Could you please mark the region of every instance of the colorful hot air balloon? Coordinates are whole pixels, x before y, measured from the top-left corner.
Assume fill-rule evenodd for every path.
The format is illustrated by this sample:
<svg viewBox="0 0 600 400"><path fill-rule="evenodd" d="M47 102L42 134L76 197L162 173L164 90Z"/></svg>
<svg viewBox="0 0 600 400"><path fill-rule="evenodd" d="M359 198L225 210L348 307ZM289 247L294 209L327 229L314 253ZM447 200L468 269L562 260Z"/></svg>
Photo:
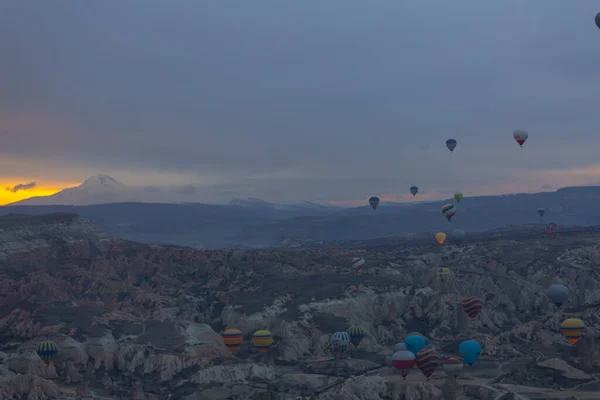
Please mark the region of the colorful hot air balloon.
<svg viewBox="0 0 600 400"><path fill-rule="evenodd" d="M514 138L520 146L521 147L522 147L528 137L528 132L521 130L516 130L513 132L513 136Z"/></svg>
<svg viewBox="0 0 600 400"><path fill-rule="evenodd" d="M415 359L417 366L426 377L428 380L439 365L439 358L437 354L431 349L423 349L415 355Z"/></svg>
<svg viewBox="0 0 600 400"><path fill-rule="evenodd" d="M476 297L467 297L462 302L462 308L472 321L478 314L482 308L482 302L480 298Z"/></svg>
<svg viewBox="0 0 600 400"><path fill-rule="evenodd" d="M58 351L58 345L53 341L48 340L44 340L38 344L36 351L39 357L48 365L51 359Z"/></svg>
<svg viewBox="0 0 600 400"><path fill-rule="evenodd" d="M459 202L460 202L461 199L462 201L463 195L461 192L456 192L453 196L456 201Z"/></svg>
<svg viewBox="0 0 600 400"><path fill-rule="evenodd" d="M561 325L561 333L570 341L572 345L576 344L585 331L585 325L581 319L575 318L569 318L564 321Z"/></svg>
<svg viewBox="0 0 600 400"><path fill-rule="evenodd" d="M380 202L380 200L378 197L374 196L373 196L369 198L369 203L374 210L377 208Z"/></svg>
<svg viewBox="0 0 600 400"><path fill-rule="evenodd" d="M569 293L569 289L565 285L561 284L551 284L545 291L545 293L554 304L559 307L568 299Z"/></svg>
<svg viewBox="0 0 600 400"><path fill-rule="evenodd" d="M460 343L459 348L459 352L462 358L466 361L468 365L471 365L477 361L480 355L482 350L481 345L477 342L473 340L467 340Z"/></svg>
<svg viewBox="0 0 600 400"><path fill-rule="evenodd" d="M463 363L459 360L455 358L448 358L442 362L442 365L445 373L449 375L451 374L455 376L455 377L462 372L463 368Z"/></svg>
<svg viewBox="0 0 600 400"><path fill-rule="evenodd" d="M440 281L445 282L451 277L452 273L450 269L446 267L440 267L442 268L437 268L436 273L439 280L440 278Z"/></svg>
<svg viewBox="0 0 600 400"><path fill-rule="evenodd" d="M415 363L415 356L412 352L408 351L398 351L392 355L392 366L400 371L404 379L408 375L408 371L414 367Z"/></svg>
<svg viewBox="0 0 600 400"><path fill-rule="evenodd" d="M546 211L545 208L538 208L537 211L540 216L543 217Z"/></svg>
<svg viewBox="0 0 600 400"><path fill-rule="evenodd" d="M410 189L411 194L414 196L418 193L418 189L419 190L417 186L411 186Z"/></svg>
<svg viewBox="0 0 600 400"><path fill-rule="evenodd" d="M456 140L451 138L446 141L446 145L448 149L449 149L452 153L457 144L457 142Z"/></svg>
<svg viewBox="0 0 600 400"><path fill-rule="evenodd" d="M441 246L445 241L446 239L446 234L443 232L438 232L435 236L436 239Z"/></svg>
<svg viewBox="0 0 600 400"><path fill-rule="evenodd" d="M353 326L349 328L347 332L350 338L350 342L356 347L360 346L359 345L362 341L365 335L363 329L358 326Z"/></svg>
<svg viewBox="0 0 600 400"><path fill-rule="evenodd" d="M346 332L342 331L338 332L336 332L332 335L331 340L331 345L334 351L339 352L346 350L351 341L350 335Z"/></svg>
<svg viewBox="0 0 600 400"><path fill-rule="evenodd" d="M231 328L226 330L222 334L222 338L225 345L231 352L231 353L235 353L240 347L243 340L242 332L239 329Z"/></svg>
<svg viewBox="0 0 600 400"><path fill-rule="evenodd" d="M447 204L443 206L441 210L442 213L448 220L450 223L451 218L455 215L457 211L456 207L452 204Z"/></svg>
<svg viewBox="0 0 600 400"><path fill-rule="evenodd" d="M460 244L462 244L466 235L464 231L465 230L458 229L454 229L451 233L451 237L453 242L455 243L457 247L460 247Z"/></svg>
<svg viewBox="0 0 600 400"><path fill-rule="evenodd" d="M273 336L271 332L267 330L257 330L253 335L252 339L252 343L256 349L257 348L259 352L263 353L267 352L273 343Z"/></svg>
<svg viewBox="0 0 600 400"><path fill-rule="evenodd" d="M415 354L422 350L425 346L426 345L426 341L424 337L418 334L410 334L404 341L407 350Z"/></svg>
<svg viewBox="0 0 600 400"><path fill-rule="evenodd" d="M365 261L363 258L357 257L352 259L352 267L357 275L359 275L362 267L365 263Z"/></svg>

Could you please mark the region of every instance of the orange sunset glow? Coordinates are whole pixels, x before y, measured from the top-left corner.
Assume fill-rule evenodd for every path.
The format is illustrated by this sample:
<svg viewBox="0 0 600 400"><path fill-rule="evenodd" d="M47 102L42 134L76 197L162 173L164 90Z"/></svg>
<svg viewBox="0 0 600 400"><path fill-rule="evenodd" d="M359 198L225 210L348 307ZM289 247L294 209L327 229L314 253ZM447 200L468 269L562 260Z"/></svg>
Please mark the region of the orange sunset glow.
<svg viewBox="0 0 600 400"><path fill-rule="evenodd" d="M37 182L35 180L26 178L20 179L10 178L12 179L4 179L0 180L0 206L5 205L37 196L49 196L58 192L65 188L77 186L79 183L56 181L47 181ZM24 185L32 182L36 182L35 186L29 188L13 191L12 189L19 185Z"/></svg>

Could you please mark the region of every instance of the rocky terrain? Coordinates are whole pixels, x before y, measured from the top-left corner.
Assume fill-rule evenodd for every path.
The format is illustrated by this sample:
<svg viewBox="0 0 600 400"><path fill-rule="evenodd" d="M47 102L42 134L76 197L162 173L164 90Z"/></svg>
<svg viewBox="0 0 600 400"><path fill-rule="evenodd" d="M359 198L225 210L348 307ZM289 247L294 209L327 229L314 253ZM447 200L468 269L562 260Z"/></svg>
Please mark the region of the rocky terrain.
<svg viewBox="0 0 600 400"><path fill-rule="evenodd" d="M368 241L331 243L284 241L275 250L205 250L140 244L110 237L83 218L69 213L38 216L13 215L0 218L0 399L310 399L333 400L407 399L411 400L472 399L600 399L600 228L570 228L548 237L542 225L468 235L460 249L448 243L440 247L430 235ZM427 336L440 356L457 356L458 343L466 337L480 342L484 349L479 361L453 380L439 368L429 381L415 368L404 381L398 373L386 367L384 361L394 345L413 331ZM333 359L329 345L331 333L359 324L368 336L347 358ZM578 317L586 323L585 336L573 347L559 332L559 324L567 317ZM220 333L231 326L242 330L246 341L234 357L221 342ZM258 328L271 330L276 344L264 355L253 350L249 338ZM567 284L571 294L566 304L557 309L542 292L553 282ZM459 302L466 296L480 296L485 306L473 322L460 310ZM41 340L55 340L60 350L47 365L34 351ZM434 270L441 266L452 268L455 277L442 289ZM352 257L365 257L362 273L355 276L350 267Z"/></svg>

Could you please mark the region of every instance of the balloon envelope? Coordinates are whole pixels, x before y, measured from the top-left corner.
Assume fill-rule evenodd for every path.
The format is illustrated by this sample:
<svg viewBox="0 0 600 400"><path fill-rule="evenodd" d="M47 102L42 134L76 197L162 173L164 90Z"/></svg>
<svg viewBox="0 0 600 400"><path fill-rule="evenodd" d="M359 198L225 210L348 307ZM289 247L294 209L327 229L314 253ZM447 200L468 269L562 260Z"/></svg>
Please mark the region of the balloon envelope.
<svg viewBox="0 0 600 400"><path fill-rule="evenodd" d="M472 320L478 315L482 308L482 302L480 298L476 297L468 297L463 300L461 304L464 311L469 317Z"/></svg>
<svg viewBox="0 0 600 400"><path fill-rule="evenodd" d="M460 192L456 192L458 193L455 193L453 197L454 197L454 198L458 203L463 198L463 194Z"/></svg>
<svg viewBox="0 0 600 400"><path fill-rule="evenodd" d="M433 373L438 366L440 361L438 355L431 349L424 349L415 354L415 361L417 366L428 379Z"/></svg>
<svg viewBox="0 0 600 400"><path fill-rule="evenodd" d="M365 334L361 327L355 325L355 326L350 327L347 332L348 333L350 338L350 342L356 347L361 343L364 338Z"/></svg>
<svg viewBox="0 0 600 400"><path fill-rule="evenodd" d="M253 335L252 340L252 344L257 348L259 352L263 353L268 351L269 347L273 344L273 340L272 333L267 330L257 330Z"/></svg>
<svg viewBox="0 0 600 400"><path fill-rule="evenodd" d="M538 208L538 210L537 210L541 217L543 217L545 213L546 209L545 211L545 208Z"/></svg>
<svg viewBox="0 0 600 400"><path fill-rule="evenodd" d="M441 210L442 214L450 221L452 217L456 214L456 207L452 204L447 204L443 206Z"/></svg>
<svg viewBox="0 0 600 400"><path fill-rule="evenodd" d="M481 345L477 342L473 340L467 340L462 342L459 346L459 352L464 360L470 365L476 362L479 357L481 353Z"/></svg>
<svg viewBox="0 0 600 400"><path fill-rule="evenodd" d="M392 363L393 367L402 371L406 371L414 367L415 363L415 356L412 352L408 351L398 351L392 355Z"/></svg>
<svg viewBox="0 0 600 400"><path fill-rule="evenodd" d="M516 130L513 132L513 136L514 138L521 147L522 147L528 137L528 132L521 130Z"/></svg>
<svg viewBox="0 0 600 400"><path fill-rule="evenodd" d="M561 284L551 284L545 291L545 293L556 306L559 307L568 299L569 293L569 289L565 285Z"/></svg>
<svg viewBox="0 0 600 400"><path fill-rule="evenodd" d="M347 348L351 341L350 336L347 332L341 331L333 334L332 337L331 341L332 347L337 350L342 350Z"/></svg>
<svg viewBox="0 0 600 400"><path fill-rule="evenodd" d="M411 186L410 189L411 195L412 193L414 197L418 192L418 190L419 190L417 186Z"/></svg>
<svg viewBox="0 0 600 400"><path fill-rule="evenodd" d="M404 343L406 347L407 350L415 354L417 353L425 347L426 343L425 339L423 336L417 335L410 335L405 339Z"/></svg>
<svg viewBox="0 0 600 400"><path fill-rule="evenodd" d="M446 234L443 232L438 232L435 236L436 239L440 245L444 243L446 239Z"/></svg>
<svg viewBox="0 0 600 400"><path fill-rule="evenodd" d="M222 334L222 338L225 345L233 354L239 349L243 339L242 333L239 329L231 328L226 330Z"/></svg>
<svg viewBox="0 0 600 400"><path fill-rule="evenodd" d="M399 342L401 343L397 343L394 347L394 352L402 351L406 351L407 350L404 342Z"/></svg>
<svg viewBox="0 0 600 400"><path fill-rule="evenodd" d="M457 142L456 140L451 138L446 141L446 145L448 149L449 149L452 153L457 144Z"/></svg>
<svg viewBox="0 0 600 400"><path fill-rule="evenodd" d="M576 344L585 331L585 325L581 319L575 318L569 318L564 321L561 325L561 332L573 345Z"/></svg>
<svg viewBox="0 0 600 400"><path fill-rule="evenodd" d="M456 374L462 371L463 369L463 362L455 358L448 358L442 362L443 368L446 373L451 374Z"/></svg>
<svg viewBox="0 0 600 400"><path fill-rule="evenodd" d="M380 202L380 200L378 197L374 196L369 198L369 203L374 210L377 208Z"/></svg>
<svg viewBox="0 0 600 400"><path fill-rule="evenodd" d="M600 28L600 12L596 14L595 18L595 22L598 28Z"/></svg>
<svg viewBox="0 0 600 400"><path fill-rule="evenodd" d="M452 273L450 269L446 267L441 267L436 270L437 277L443 282L447 281L450 277L451 277Z"/></svg>
<svg viewBox="0 0 600 400"><path fill-rule="evenodd" d="M40 342L37 347L36 352L41 359L47 364L49 363L51 358L58 352L58 345L53 341L47 340L43 340L45 341Z"/></svg>

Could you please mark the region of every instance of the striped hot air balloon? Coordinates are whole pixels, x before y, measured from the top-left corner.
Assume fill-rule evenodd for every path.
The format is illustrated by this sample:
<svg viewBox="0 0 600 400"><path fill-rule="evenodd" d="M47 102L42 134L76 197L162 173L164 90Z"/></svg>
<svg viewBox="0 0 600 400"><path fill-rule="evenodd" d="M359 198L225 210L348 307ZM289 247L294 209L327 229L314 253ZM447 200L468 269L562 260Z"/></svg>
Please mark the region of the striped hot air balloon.
<svg viewBox="0 0 600 400"><path fill-rule="evenodd" d="M415 356L412 352L408 351L398 351L392 355L392 366L397 369L400 370L402 375L404 379L412 368L414 367L415 363Z"/></svg>
<svg viewBox="0 0 600 400"><path fill-rule="evenodd" d="M450 222L452 217L456 214L457 210L455 206L452 204L447 204L443 206L441 210L442 214L446 217L449 222Z"/></svg>
<svg viewBox="0 0 600 400"><path fill-rule="evenodd" d="M462 308L472 321L478 314L482 308L482 302L480 298L476 297L467 297L462 302Z"/></svg>
<svg viewBox="0 0 600 400"><path fill-rule="evenodd" d="M416 361L417 366L426 377L428 380L439 365L440 361L438 355L431 349L424 348L415 355Z"/></svg>
<svg viewBox="0 0 600 400"><path fill-rule="evenodd" d="M273 336L271 332L267 330L257 330L253 335L252 339L252 343L256 349L257 348L259 352L263 353L267 352L273 343Z"/></svg>
<svg viewBox="0 0 600 400"><path fill-rule="evenodd" d="M53 341L48 340L44 340L38 344L36 351L39 357L48 365L51 359L58 351L58 345Z"/></svg>
<svg viewBox="0 0 600 400"><path fill-rule="evenodd" d="M572 345L576 344L585 331L585 325L583 321L577 318L569 318L564 321L561 325L561 333L570 341Z"/></svg>
<svg viewBox="0 0 600 400"><path fill-rule="evenodd" d="M364 258L357 257L352 259L352 267L357 275L360 275L360 271L365 262Z"/></svg>
<svg viewBox="0 0 600 400"><path fill-rule="evenodd" d="M243 340L242 332L239 329L231 328L226 330L222 334L222 338L225 345L231 352L231 353L235 354L240 347Z"/></svg>
<svg viewBox="0 0 600 400"><path fill-rule="evenodd" d="M342 351L346 349L350 343L351 341L350 335L346 332L341 331L339 332L335 332L332 336L331 340L331 344L334 350L338 351Z"/></svg>
<svg viewBox="0 0 600 400"><path fill-rule="evenodd" d="M448 358L442 362L443 369L446 374L457 376L463 369L463 362L455 358Z"/></svg>
<svg viewBox="0 0 600 400"><path fill-rule="evenodd" d="M350 338L350 342L357 348L364 338L365 335L363 329L358 326L354 326L350 327L347 332Z"/></svg>

